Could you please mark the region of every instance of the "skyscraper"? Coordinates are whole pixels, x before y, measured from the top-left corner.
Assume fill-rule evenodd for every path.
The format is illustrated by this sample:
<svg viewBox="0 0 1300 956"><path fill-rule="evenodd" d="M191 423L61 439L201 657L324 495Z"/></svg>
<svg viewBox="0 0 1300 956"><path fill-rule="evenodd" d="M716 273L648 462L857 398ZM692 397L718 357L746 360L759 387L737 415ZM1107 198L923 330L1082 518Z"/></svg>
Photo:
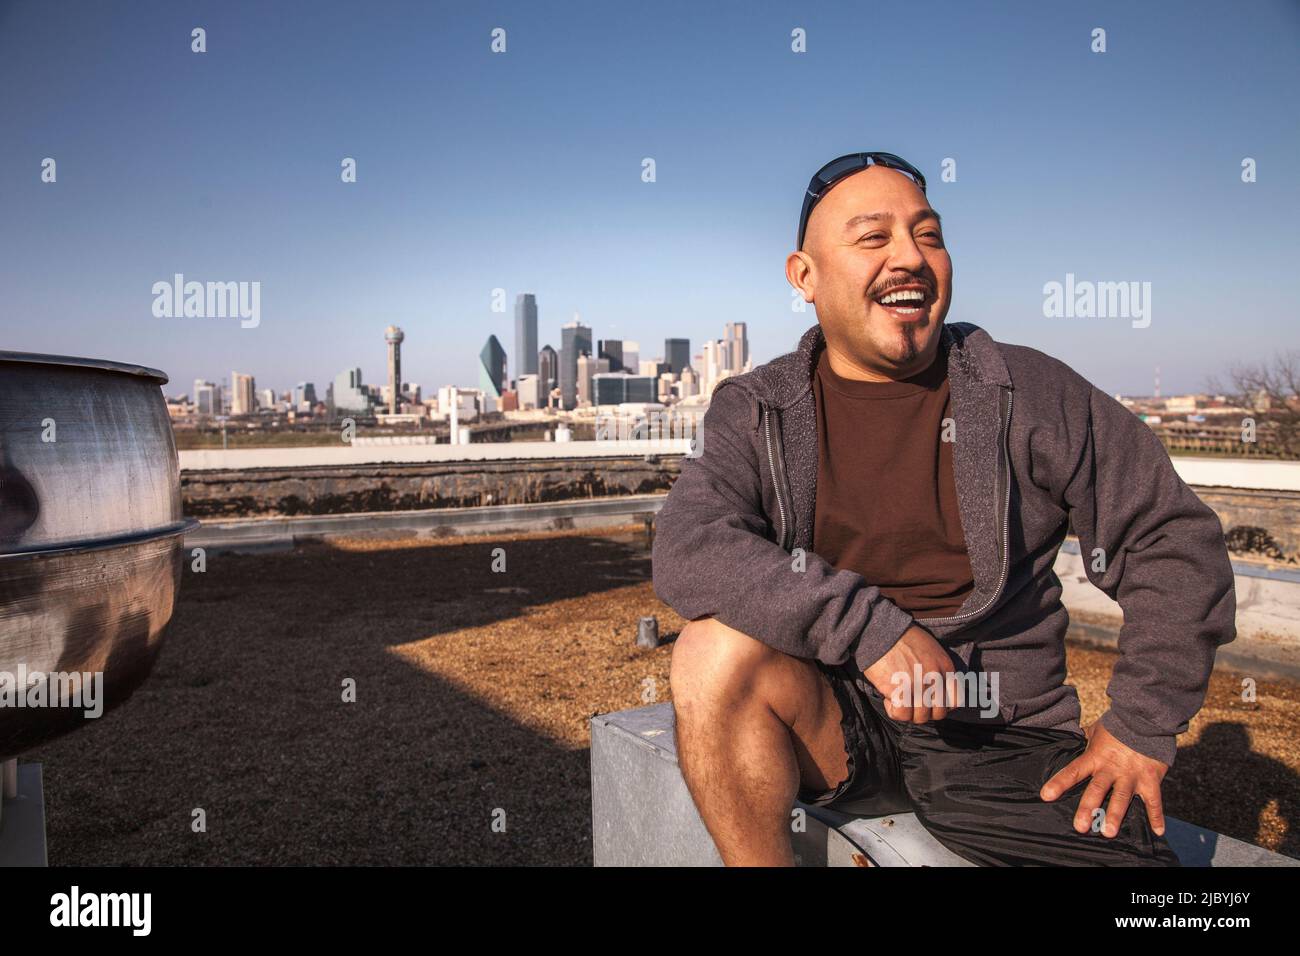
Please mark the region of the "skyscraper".
<svg viewBox="0 0 1300 956"><path fill-rule="evenodd" d="M680 374L679 381L679 396L684 399L698 394L699 390L699 377L693 368L689 366Z"/></svg>
<svg viewBox="0 0 1300 956"><path fill-rule="evenodd" d="M548 343L539 351L539 370L540 386L544 391L544 398L558 385L558 372L559 362L557 353Z"/></svg>
<svg viewBox="0 0 1300 956"><path fill-rule="evenodd" d="M541 391L541 384L539 376L535 374L520 375L516 382L519 405L520 409L534 409L544 407L545 403L542 398Z"/></svg>
<svg viewBox="0 0 1300 956"><path fill-rule="evenodd" d="M569 410L576 408L578 372L577 361L580 354L591 355L592 347L591 329L580 322L576 312L574 320L562 326L562 345L560 357L559 376L562 408Z"/></svg>
<svg viewBox="0 0 1300 956"><path fill-rule="evenodd" d="M404 334L400 328L390 324L385 333L385 340L388 346L388 377L389 393L388 410L389 414L396 414L398 410L402 380L401 375L400 346L404 339Z"/></svg>
<svg viewBox="0 0 1300 956"><path fill-rule="evenodd" d="M488 339L480 353L480 389L484 392L485 402L489 407L485 407L485 411L494 411L499 409L499 402L507 380L506 354L499 341L493 333Z"/></svg>
<svg viewBox="0 0 1300 956"><path fill-rule="evenodd" d="M517 296L515 311L515 378L528 374L536 374L538 370L537 354L538 322L535 294L522 293Z"/></svg>
<svg viewBox="0 0 1300 956"><path fill-rule="evenodd" d="M707 396L711 396L713 389L722 376L723 366L722 354L723 350L723 344L721 340L706 340L702 346L702 351L700 355L701 393Z"/></svg>
<svg viewBox="0 0 1300 956"><path fill-rule="evenodd" d="M253 376L231 371L231 415L246 415L253 414L256 410L255 383Z"/></svg>
<svg viewBox="0 0 1300 956"><path fill-rule="evenodd" d="M679 338L669 338L665 340L664 359L673 373L680 375L683 369L690 365L690 344L689 339Z"/></svg>
<svg viewBox="0 0 1300 956"><path fill-rule="evenodd" d="M745 371L749 358L746 323L742 322L725 323L723 344L722 367L738 374Z"/></svg>
<svg viewBox="0 0 1300 956"><path fill-rule="evenodd" d="M195 412L199 415L216 415L221 413L217 387L215 383L200 379L196 379L194 383L194 402Z"/></svg>
<svg viewBox="0 0 1300 956"><path fill-rule="evenodd" d="M609 360L602 357L598 359L588 355L579 355L577 362L577 403L581 405L594 404L593 381L596 375L610 373Z"/></svg>
<svg viewBox="0 0 1300 956"><path fill-rule="evenodd" d="M598 343L597 357L607 359L609 363L609 372L621 372L625 367L623 359L623 342L619 340L606 339Z"/></svg>
<svg viewBox="0 0 1300 956"><path fill-rule="evenodd" d="M331 392L335 411L369 414L370 408L370 400L369 393L362 381L362 370L358 367L341 371L334 379Z"/></svg>

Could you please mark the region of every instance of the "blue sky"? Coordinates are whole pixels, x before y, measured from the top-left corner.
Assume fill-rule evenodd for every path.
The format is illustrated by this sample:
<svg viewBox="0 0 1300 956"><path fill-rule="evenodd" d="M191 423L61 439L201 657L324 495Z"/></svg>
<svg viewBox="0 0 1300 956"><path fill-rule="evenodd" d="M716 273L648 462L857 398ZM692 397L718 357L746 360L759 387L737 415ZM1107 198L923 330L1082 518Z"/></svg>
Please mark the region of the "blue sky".
<svg viewBox="0 0 1300 956"><path fill-rule="evenodd" d="M927 171L955 265L953 320L975 321L1000 339L1049 351L1110 392L1149 393L1156 364L1166 393L1196 389L1232 361L1260 361L1299 345L1300 5L1292 0L1234 2L814 3L222 3L0 3L0 348L116 358L166 369L179 394L198 376L220 381L236 369L279 391L304 378L323 385L350 364L382 380L385 325L405 328L404 377L426 386L477 381L476 355L490 332L512 353L514 295L537 294L541 342L559 346L559 327L577 311L598 337L637 339L652 358L667 336L720 337L725 321L747 321L756 362L790 349L815 315L792 313L784 270L807 177L828 158L865 148L896 151ZM237 320L155 318L151 286L179 271L189 279L261 282L261 324L245 330ZM1152 283L1152 325L1137 330L1125 319L1045 319L1042 286L1070 272L1080 279ZM191 53L190 30L206 28L208 52ZM342 158L357 159L358 182L340 182ZM1107 53L1090 52L1092 28L1107 29ZM1258 161L1258 182L1241 183L1242 158ZM492 28L507 30L507 53L490 52ZM56 158L57 183L39 181L43 158ZM790 52L793 28L806 29L808 53ZM957 160L957 182L938 181L946 157ZM642 158L655 158L657 182L641 182ZM507 312L491 311L495 288L506 290Z"/></svg>

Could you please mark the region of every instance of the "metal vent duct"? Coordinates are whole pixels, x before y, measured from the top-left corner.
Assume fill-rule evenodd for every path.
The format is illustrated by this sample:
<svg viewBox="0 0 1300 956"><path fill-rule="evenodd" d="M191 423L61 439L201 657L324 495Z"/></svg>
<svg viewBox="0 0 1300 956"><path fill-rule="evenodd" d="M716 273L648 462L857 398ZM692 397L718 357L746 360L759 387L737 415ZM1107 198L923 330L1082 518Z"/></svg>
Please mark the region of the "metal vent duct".
<svg viewBox="0 0 1300 956"><path fill-rule="evenodd" d="M47 679L44 706L15 706L11 697L42 682L31 675L100 675L104 711L125 700L150 672L172 613L180 580L183 534L198 523L182 518L177 458L170 421L160 387L168 378L157 370L96 360L0 351L0 682L9 681L10 700L0 684L0 759L11 757L87 723L87 707L49 706L74 685Z"/></svg>

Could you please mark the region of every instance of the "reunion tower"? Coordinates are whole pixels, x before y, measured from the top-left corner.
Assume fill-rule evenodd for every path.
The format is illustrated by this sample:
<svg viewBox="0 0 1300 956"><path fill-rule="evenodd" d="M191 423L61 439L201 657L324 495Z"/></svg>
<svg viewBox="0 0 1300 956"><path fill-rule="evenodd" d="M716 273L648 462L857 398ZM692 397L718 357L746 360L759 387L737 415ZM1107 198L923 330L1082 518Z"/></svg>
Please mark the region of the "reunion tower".
<svg viewBox="0 0 1300 956"><path fill-rule="evenodd" d="M398 402L401 384L400 345L404 339L404 334L400 328L390 324L385 333L385 340L388 346L388 373L389 393L388 408L389 414L396 414L398 409Z"/></svg>

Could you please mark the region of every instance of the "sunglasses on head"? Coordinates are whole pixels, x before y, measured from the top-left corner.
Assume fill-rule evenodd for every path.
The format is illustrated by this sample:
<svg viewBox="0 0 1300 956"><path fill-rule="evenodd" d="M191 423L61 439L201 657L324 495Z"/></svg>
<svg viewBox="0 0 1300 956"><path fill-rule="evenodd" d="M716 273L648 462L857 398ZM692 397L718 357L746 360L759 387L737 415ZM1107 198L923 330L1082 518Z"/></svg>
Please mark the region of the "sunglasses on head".
<svg viewBox="0 0 1300 956"><path fill-rule="evenodd" d="M849 153L826 164L812 177L804 198L799 223L796 249L802 250L809 217L813 208L834 184L845 177L874 165L878 165L897 170L907 175L915 181L924 194L926 190L926 182L922 173L909 163L896 155L884 152Z"/></svg>

